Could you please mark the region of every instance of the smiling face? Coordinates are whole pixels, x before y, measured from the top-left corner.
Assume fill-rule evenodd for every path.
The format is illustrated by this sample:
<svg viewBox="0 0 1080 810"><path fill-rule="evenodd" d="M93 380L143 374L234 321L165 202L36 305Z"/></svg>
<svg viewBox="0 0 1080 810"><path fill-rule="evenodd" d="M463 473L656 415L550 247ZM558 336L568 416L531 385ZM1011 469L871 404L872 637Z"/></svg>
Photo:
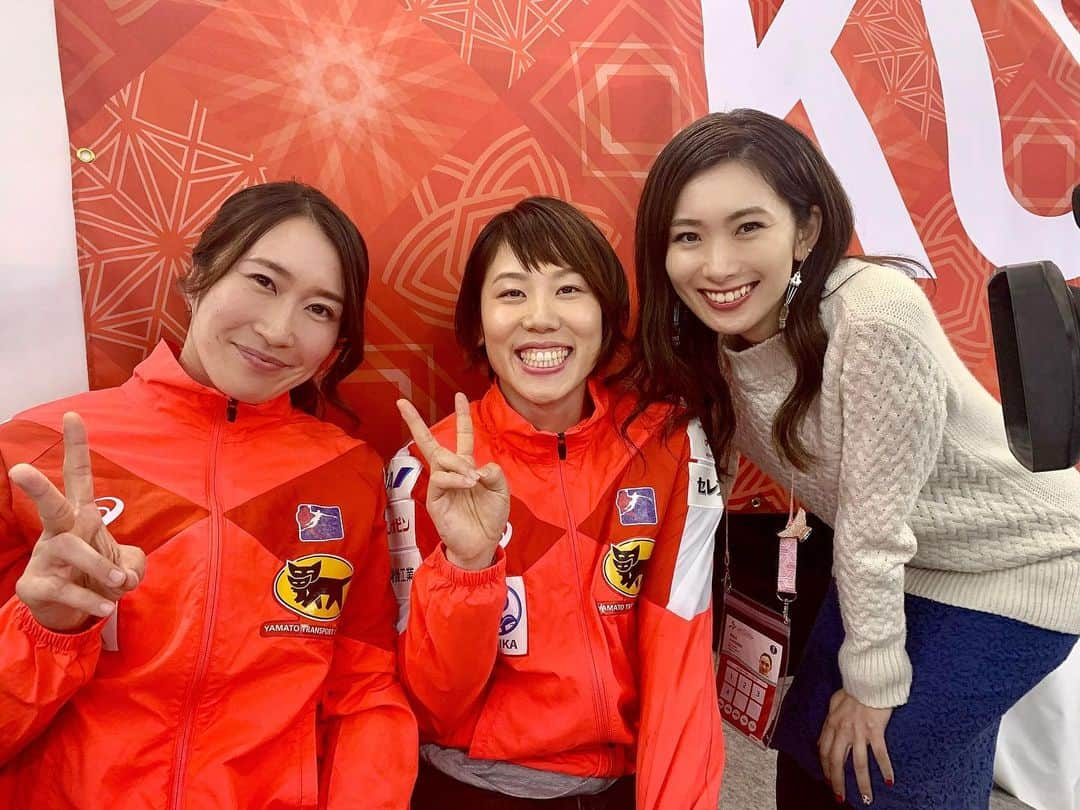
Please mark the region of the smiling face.
<svg viewBox="0 0 1080 810"><path fill-rule="evenodd" d="M507 402L538 430L561 432L581 421L584 411L587 379L596 366L603 335L601 306L581 273L546 263L530 272L506 245L500 247L487 271L480 294L480 309L484 350Z"/></svg>
<svg viewBox="0 0 1080 810"><path fill-rule="evenodd" d="M181 365L193 379L240 401L255 404L272 399L313 378L337 344L343 308L344 288L341 263L334 245L314 222L302 216L282 221L265 233L216 283L193 301L190 327L180 357Z"/></svg>
<svg viewBox="0 0 1080 810"><path fill-rule="evenodd" d="M677 199L670 228L666 260L667 275L681 300L706 326L721 335L737 335L754 344L777 334L780 311L794 261L801 261L815 242L820 225L820 212L815 206L808 221L799 228L789 207L753 168L736 161L726 161L699 173L686 183Z"/></svg>

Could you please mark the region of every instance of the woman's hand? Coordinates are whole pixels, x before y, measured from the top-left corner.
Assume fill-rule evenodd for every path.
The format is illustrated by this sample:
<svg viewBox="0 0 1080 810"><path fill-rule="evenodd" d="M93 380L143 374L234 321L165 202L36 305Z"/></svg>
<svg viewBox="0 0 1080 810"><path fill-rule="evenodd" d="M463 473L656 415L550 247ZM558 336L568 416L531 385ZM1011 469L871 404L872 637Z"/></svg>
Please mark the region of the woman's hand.
<svg viewBox="0 0 1080 810"><path fill-rule="evenodd" d="M103 524L100 512L94 501L92 472L85 428L78 414L68 413L63 418L64 454L63 476L65 493L61 493L40 471L27 464L16 465L9 472L10 480L35 503L44 529L32 551L30 561L16 584L16 594L42 626L57 632L69 632L79 630L92 617L103 617L112 613L119 598L136 587L145 574L145 554L135 546L118 544Z"/></svg>
<svg viewBox="0 0 1080 810"><path fill-rule="evenodd" d="M831 698L828 714L818 741L818 749L822 769L839 802L845 801L845 787L844 766L849 752L851 752L856 779L863 804L870 804L873 800L867 750L868 745L872 750L886 785L891 786L896 781L885 742L885 731L893 710L889 708L873 708L866 706L840 688Z"/></svg>
<svg viewBox="0 0 1080 810"><path fill-rule="evenodd" d="M463 393L455 395L457 449L453 452L439 444L413 405L407 400L398 400L397 405L416 445L427 462L430 472L426 503L427 511L446 547L447 560L462 569L477 570L490 566L505 528L509 514L510 496L508 484L501 468L492 461L477 471L473 455L473 429L468 402Z"/></svg>

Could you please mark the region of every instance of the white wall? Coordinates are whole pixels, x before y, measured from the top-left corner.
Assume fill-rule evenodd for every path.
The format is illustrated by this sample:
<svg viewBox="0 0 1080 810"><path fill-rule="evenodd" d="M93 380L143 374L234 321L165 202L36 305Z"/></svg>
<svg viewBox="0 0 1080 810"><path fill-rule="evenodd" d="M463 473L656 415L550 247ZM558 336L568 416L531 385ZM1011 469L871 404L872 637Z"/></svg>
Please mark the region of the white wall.
<svg viewBox="0 0 1080 810"><path fill-rule="evenodd" d="M30 405L86 389L88 384L72 203L68 137L61 87L53 3L36 0L6 4L0 39L0 209L0 421Z"/></svg>

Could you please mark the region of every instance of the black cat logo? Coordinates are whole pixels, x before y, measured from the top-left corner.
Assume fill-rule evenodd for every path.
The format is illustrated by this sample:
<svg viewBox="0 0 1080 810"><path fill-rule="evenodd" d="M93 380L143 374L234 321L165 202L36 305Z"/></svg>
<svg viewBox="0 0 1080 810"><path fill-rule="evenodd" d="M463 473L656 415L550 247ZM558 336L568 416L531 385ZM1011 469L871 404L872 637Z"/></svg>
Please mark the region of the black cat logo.
<svg viewBox="0 0 1080 810"><path fill-rule="evenodd" d="M317 608L326 609L335 604L340 608L343 604L343 590L350 580L351 576L340 579L325 578L320 576L322 561L317 561L312 565L304 567L292 562L287 562L289 583L295 594L296 601L304 608L315 602Z"/></svg>
<svg viewBox="0 0 1080 810"><path fill-rule="evenodd" d="M639 546L635 545L631 550L620 549L616 546L611 546L611 552L614 568L618 572L622 586L628 589L635 585L642 574L641 561L639 555Z"/></svg>
<svg viewBox="0 0 1080 810"><path fill-rule="evenodd" d="M332 621L340 615L353 573L353 566L346 559L332 555L318 554L305 556L294 561L287 561L276 577L274 590L278 602L288 609L302 616L320 621Z"/></svg>
<svg viewBox="0 0 1080 810"><path fill-rule="evenodd" d="M611 545L604 561L604 577L608 584L618 592L627 596L636 596L640 591L643 576L646 568L645 564L652 554L654 544L653 540L646 538L634 538Z"/></svg>

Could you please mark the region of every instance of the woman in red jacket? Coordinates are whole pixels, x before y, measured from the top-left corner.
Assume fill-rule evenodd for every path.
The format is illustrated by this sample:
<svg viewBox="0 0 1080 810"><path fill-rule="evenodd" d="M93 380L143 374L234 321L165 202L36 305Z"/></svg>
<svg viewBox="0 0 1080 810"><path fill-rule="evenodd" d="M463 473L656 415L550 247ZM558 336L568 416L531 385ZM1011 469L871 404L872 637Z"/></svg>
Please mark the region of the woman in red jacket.
<svg viewBox="0 0 1080 810"><path fill-rule="evenodd" d="M0 486L0 704L0 806L53 808L401 808L407 805L415 774L416 724L394 673L394 599L388 584L381 463L369 448L313 415L361 359L368 256L357 227L324 194L296 182L248 187L225 202L194 249L192 270L182 284L192 310L190 329L179 353L163 343L117 388L85 393L27 411L0 427L0 461L15 487Z"/></svg>
<svg viewBox="0 0 1080 810"><path fill-rule="evenodd" d="M400 648L401 675L422 727L421 771L413 808L648 808L716 810L724 752L713 676L710 603L713 536L723 508L715 469L698 423L665 433L666 406L654 407L626 425L635 398L614 396L597 377L621 348L628 310L627 282L615 253L599 230L572 205L550 198L530 198L494 218L481 232L466 264L456 310L456 340L475 360L488 363L495 382L482 399L470 405L459 393L454 416L429 429L408 401L398 402L415 442L393 459L389 469L389 535L402 614Z"/></svg>

